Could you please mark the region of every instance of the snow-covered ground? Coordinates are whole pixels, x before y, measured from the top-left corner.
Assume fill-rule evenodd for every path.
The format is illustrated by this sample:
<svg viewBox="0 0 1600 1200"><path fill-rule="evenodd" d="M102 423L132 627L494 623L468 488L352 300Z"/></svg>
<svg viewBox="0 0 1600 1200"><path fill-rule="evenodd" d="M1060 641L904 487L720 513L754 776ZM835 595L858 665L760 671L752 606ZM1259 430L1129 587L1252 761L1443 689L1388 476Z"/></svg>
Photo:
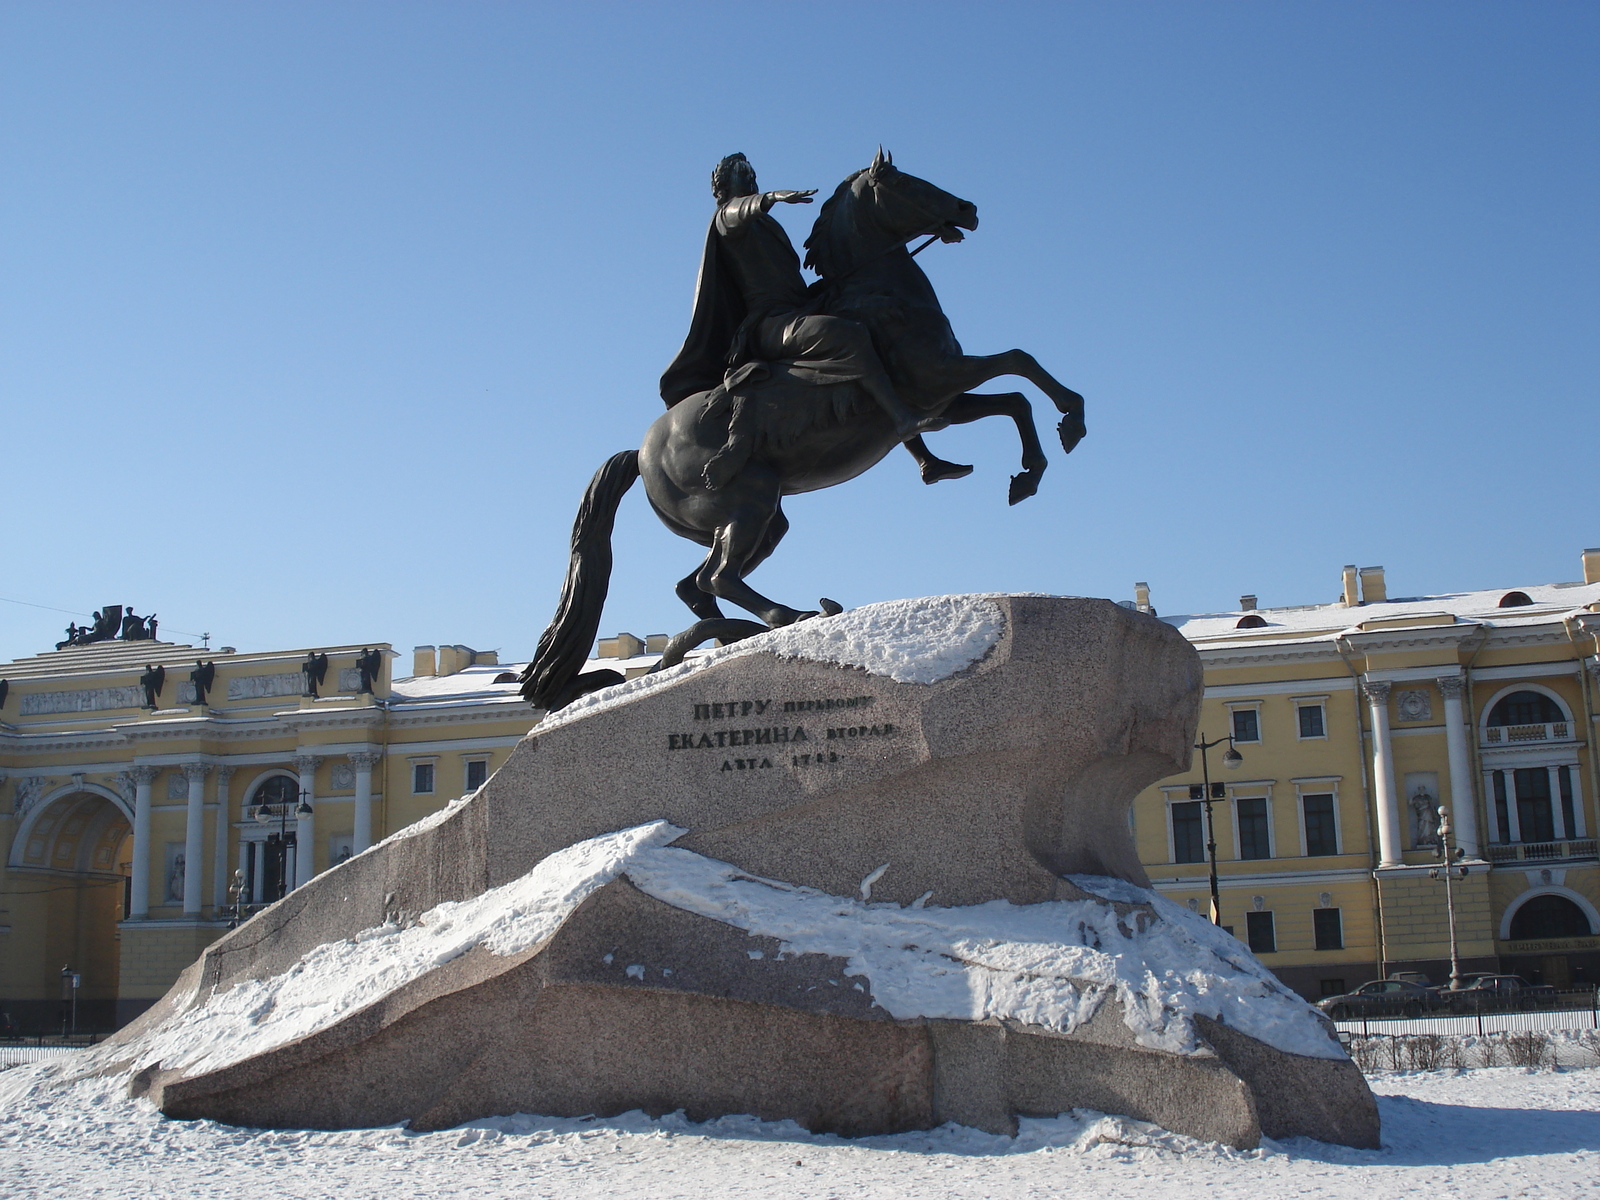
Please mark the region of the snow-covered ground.
<svg viewBox="0 0 1600 1200"><path fill-rule="evenodd" d="M604 1121L513 1116L418 1136L394 1127L346 1132L262 1131L164 1119L146 1101L126 1101L107 1080L84 1081L70 1091L16 1089L36 1067L17 1067L2 1074L13 1097L0 1114L0 1195L9 1200L38 1197L285 1198L407 1198L469 1196L479 1200L526 1200L533 1197L768 1198L1079 1197L1247 1197L1251 1200L1298 1196L1383 1200L1415 1194L1465 1200L1494 1197L1600 1197L1600 1070L1529 1072L1508 1068L1374 1077L1384 1126L1382 1151L1357 1151L1298 1140L1243 1153L1192 1141L1137 1122L1083 1113L1026 1122L1015 1140L957 1128L855 1141L809 1135L795 1127L732 1117L696 1126L676 1116L653 1121L637 1113Z"/></svg>

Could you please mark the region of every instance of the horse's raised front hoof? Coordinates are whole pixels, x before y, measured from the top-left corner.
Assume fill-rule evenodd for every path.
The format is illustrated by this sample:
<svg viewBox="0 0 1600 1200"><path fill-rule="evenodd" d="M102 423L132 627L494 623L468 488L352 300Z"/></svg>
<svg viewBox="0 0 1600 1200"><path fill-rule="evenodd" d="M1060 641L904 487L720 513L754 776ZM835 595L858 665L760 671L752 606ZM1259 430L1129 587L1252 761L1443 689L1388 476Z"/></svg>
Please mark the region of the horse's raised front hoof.
<svg viewBox="0 0 1600 1200"><path fill-rule="evenodd" d="M930 485L938 482L963 478L972 474L974 467L970 465L957 464L940 459L933 459L921 467L921 478L924 483Z"/></svg>
<svg viewBox="0 0 1600 1200"><path fill-rule="evenodd" d="M1070 389L1062 387L1060 395L1052 394L1050 398L1060 412L1070 415L1074 413L1081 414L1084 410L1085 401L1081 395Z"/></svg>
<svg viewBox="0 0 1600 1200"><path fill-rule="evenodd" d="M1082 416L1069 416L1063 418L1057 427L1059 436L1065 452L1070 453L1086 435L1086 427Z"/></svg>
<svg viewBox="0 0 1600 1200"><path fill-rule="evenodd" d="M830 616L838 615L844 611L842 605L826 597L819 599L819 605L822 611L823 615Z"/></svg>
<svg viewBox="0 0 1600 1200"><path fill-rule="evenodd" d="M1024 499L1034 496L1037 492L1040 479L1042 473L1034 471L1025 471L1011 477L1009 491L1009 505L1015 505Z"/></svg>

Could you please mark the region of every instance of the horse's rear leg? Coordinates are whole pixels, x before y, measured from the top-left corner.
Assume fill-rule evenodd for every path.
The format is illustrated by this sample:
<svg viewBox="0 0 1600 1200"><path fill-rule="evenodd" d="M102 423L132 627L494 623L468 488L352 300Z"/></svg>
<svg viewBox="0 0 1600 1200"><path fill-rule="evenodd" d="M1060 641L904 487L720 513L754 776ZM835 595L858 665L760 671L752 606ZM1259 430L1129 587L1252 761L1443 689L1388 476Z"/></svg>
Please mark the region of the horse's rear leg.
<svg viewBox="0 0 1600 1200"><path fill-rule="evenodd" d="M770 509L755 501L738 507L730 521L718 530L712 554L697 576L697 586L703 591L746 609L771 627L784 626L811 615L778 603L760 594L744 582L744 577L770 554L788 527L787 520L778 508L775 497Z"/></svg>
<svg viewBox="0 0 1600 1200"><path fill-rule="evenodd" d="M700 588L699 579L714 569L717 552L714 548L700 567L677 583L675 593L700 620L720 619L724 616L714 596Z"/></svg>

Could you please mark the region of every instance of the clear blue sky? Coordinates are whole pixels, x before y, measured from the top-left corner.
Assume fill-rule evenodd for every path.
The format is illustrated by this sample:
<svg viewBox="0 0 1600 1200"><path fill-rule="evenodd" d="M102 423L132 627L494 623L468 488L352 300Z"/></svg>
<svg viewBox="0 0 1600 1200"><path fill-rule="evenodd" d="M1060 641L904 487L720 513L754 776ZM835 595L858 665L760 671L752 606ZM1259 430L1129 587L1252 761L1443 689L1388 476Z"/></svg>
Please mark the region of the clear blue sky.
<svg viewBox="0 0 1600 1200"><path fill-rule="evenodd" d="M1037 498L1006 507L1016 436L999 422L936 434L934 449L979 468L968 480L925 488L901 453L855 483L787 503L794 530L754 584L795 606L971 590L1024 589L1126 598L1145 579L1163 613L1333 599L1342 563L1386 564L1392 595L1570 579L1600 531L1595 509L1598 7L1579 3L582 4L436 3L10 3L0 9L0 397L4 434L0 596L81 611L118 601L242 649L368 641L461 642L526 657L555 605L572 515L589 474L659 415L656 379L684 335L715 160L742 149L767 187L831 187L884 143L900 166L978 204L981 229L921 256L968 351L1025 347L1088 400L1089 437L1070 458L1056 452ZM658 525L637 488L622 509L607 630L672 631L689 624L670 587L701 555ZM69 616L0 603L0 657L47 649ZM815 209L782 213L798 243Z"/></svg>

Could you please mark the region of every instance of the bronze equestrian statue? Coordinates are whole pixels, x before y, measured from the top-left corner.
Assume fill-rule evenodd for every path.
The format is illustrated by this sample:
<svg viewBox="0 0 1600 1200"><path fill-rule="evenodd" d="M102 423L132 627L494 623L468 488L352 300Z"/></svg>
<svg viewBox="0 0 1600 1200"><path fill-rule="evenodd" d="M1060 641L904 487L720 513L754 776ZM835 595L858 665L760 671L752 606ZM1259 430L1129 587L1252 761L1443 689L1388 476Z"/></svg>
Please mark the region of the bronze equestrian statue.
<svg viewBox="0 0 1600 1200"><path fill-rule="evenodd" d="M870 167L849 175L823 205L805 246L819 282L805 288L785 233L767 213L774 203L809 203L811 192L756 192L754 173L741 154L722 160L712 178L718 209L707 237L689 338L661 381L668 411L649 428L640 449L616 454L594 475L575 519L570 562L558 610L521 677L523 695L547 711L622 678L612 670L580 673L598 631L611 569L611 533L621 497L641 477L652 508L669 529L708 548L706 560L675 589L699 621L670 644L662 666L711 637L731 640L821 614L785 606L754 591L744 578L771 554L789 527L780 500L852 480L905 442L931 482L971 470L933 457L920 442L921 432L999 415L1012 419L1021 435L1023 471L1011 479L1010 504L1035 494L1046 463L1027 398L1020 393L982 394L969 390L999 376L1018 375L1041 389L1064 415L1057 432L1067 453L1085 436L1084 401L1020 349L989 356L965 356L908 241L921 236L955 242L978 225L977 207L897 168L881 148ZM758 617L760 623L726 619L717 601L726 600Z"/></svg>

